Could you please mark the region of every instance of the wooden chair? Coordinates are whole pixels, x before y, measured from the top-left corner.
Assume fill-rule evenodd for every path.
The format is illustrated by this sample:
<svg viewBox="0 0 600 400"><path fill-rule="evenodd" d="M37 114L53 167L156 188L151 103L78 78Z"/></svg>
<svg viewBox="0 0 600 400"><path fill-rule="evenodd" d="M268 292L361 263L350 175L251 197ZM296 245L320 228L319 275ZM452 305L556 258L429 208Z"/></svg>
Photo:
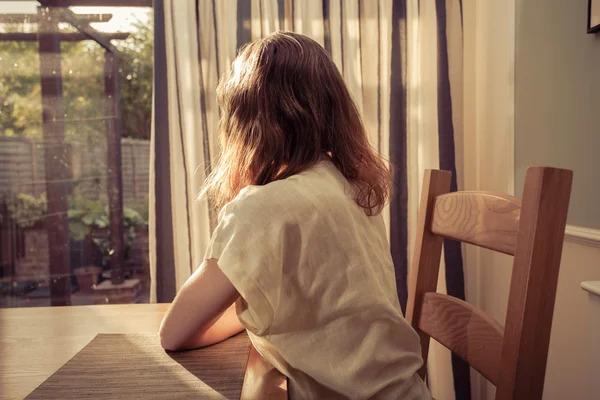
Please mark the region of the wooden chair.
<svg viewBox="0 0 600 400"><path fill-rule="evenodd" d="M462 358L497 387L496 399L519 399L533 400L542 398L547 356L572 178L572 171L538 167L527 170L522 201L512 196L487 192L450 192L451 173L447 171L428 170L425 175L418 218L417 237L410 281L406 318L420 335L423 355L423 360L427 361L430 338L433 338ZM515 256L514 260L506 320L504 327L482 311L459 299L436 292L443 238L456 240ZM420 373L425 376L425 365Z"/></svg>

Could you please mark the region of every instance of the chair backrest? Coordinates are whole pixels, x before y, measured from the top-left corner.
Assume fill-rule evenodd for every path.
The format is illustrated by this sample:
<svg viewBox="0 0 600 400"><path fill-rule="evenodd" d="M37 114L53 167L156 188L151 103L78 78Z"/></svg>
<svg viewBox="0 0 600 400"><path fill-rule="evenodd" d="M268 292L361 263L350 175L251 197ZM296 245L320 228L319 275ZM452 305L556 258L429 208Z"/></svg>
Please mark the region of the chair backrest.
<svg viewBox="0 0 600 400"><path fill-rule="evenodd" d="M430 338L433 338L462 358L497 387L496 399L522 399L533 400L542 398L548 348L572 179L572 171L552 168L535 167L527 169L522 201L512 196L485 192L450 192L451 173L447 171L428 170L425 174L419 211L415 249L410 277L409 294L406 317L420 335L424 361L427 361ZM513 267L506 320L504 327L482 311L462 300L436 292L442 248L444 238L457 240L514 256ZM425 376L425 366L420 373Z"/></svg>

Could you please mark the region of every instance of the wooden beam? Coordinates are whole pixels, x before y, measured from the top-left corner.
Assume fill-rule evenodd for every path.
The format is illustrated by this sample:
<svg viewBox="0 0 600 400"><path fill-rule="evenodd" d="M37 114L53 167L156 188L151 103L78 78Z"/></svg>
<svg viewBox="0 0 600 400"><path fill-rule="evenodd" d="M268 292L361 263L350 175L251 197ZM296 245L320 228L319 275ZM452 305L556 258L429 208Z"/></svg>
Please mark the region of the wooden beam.
<svg viewBox="0 0 600 400"><path fill-rule="evenodd" d="M108 51L116 55L118 51L111 43L109 39L107 38L100 32L91 27L87 22L76 19L76 14L67 8L61 8L59 12L61 17L64 21L69 23L79 31L91 39L95 41L103 47Z"/></svg>
<svg viewBox="0 0 600 400"><path fill-rule="evenodd" d="M40 30L45 32L39 35L39 50L43 128L45 177L46 181L47 213L44 222L48 236L49 262L49 286L52 306L71 305L70 262L69 232L67 212L68 208L68 184L66 180L70 177L65 142L64 106L61 67L61 54L60 37L57 33L59 20L57 11L52 9L39 8Z"/></svg>
<svg viewBox="0 0 600 400"><path fill-rule="evenodd" d="M126 7L153 7L153 0L39 0L42 6L47 7L68 7L72 6L107 7L117 7L121 6Z"/></svg>
<svg viewBox="0 0 600 400"><path fill-rule="evenodd" d="M0 14L0 23L32 23L30 24L38 23L38 14ZM78 19L91 23L104 23L112 20L113 14L102 13L104 14L76 14Z"/></svg>
<svg viewBox="0 0 600 400"><path fill-rule="evenodd" d="M25 33L16 32L12 33L0 33L0 41L38 41L42 33ZM83 33L75 32L73 33L51 33L52 35L59 36L60 41L66 41L68 42L90 40L97 40ZM104 42L112 40L123 40L129 37L131 33L125 32L119 32L115 33L100 33Z"/></svg>
<svg viewBox="0 0 600 400"><path fill-rule="evenodd" d="M107 187L110 227L110 240L112 251L109 261L111 273L111 281L115 286L124 282L124 242L123 209L122 170L121 145L120 91L117 53L106 51L104 69L104 88L105 116L115 116L106 120L107 148Z"/></svg>

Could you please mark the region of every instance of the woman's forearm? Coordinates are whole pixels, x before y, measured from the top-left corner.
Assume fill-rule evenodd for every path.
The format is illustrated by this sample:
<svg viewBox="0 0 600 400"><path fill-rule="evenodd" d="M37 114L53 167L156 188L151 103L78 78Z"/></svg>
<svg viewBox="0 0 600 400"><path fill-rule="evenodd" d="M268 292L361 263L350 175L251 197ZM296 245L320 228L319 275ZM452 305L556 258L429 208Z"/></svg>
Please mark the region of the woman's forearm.
<svg viewBox="0 0 600 400"><path fill-rule="evenodd" d="M161 344L164 349L173 351L193 348L215 343L243 329L235 314L234 304L239 295L233 286L220 270L215 259L204 260L202 265L184 284L169 308L161 324L160 331Z"/></svg>
<svg viewBox="0 0 600 400"><path fill-rule="evenodd" d="M245 329L237 317L235 303L225 311L207 330L200 332L182 345L179 350L193 349L208 346L222 341L241 332Z"/></svg>

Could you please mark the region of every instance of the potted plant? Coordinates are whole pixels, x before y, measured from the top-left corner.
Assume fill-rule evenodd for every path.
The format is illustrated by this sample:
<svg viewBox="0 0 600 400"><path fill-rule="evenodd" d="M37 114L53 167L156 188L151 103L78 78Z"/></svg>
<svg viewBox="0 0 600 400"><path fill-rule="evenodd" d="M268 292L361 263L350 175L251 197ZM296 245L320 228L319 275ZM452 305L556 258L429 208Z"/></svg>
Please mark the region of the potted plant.
<svg viewBox="0 0 600 400"><path fill-rule="evenodd" d="M68 219L70 238L71 265L80 291L92 291L104 269L108 267L108 262L113 251L110 241L109 226L110 221L108 209L102 202L91 200L81 196L72 196L69 202ZM7 211L11 217L21 229L33 230L38 229L43 231L43 220L47 211L46 197L44 193L38 197L23 193L11 193L4 196ZM147 228L147 218L143 212L147 207L140 206L139 212L133 208L125 207L123 211L124 237L124 261L128 260L135 240L138 234Z"/></svg>
<svg viewBox="0 0 600 400"><path fill-rule="evenodd" d="M69 248L71 265L77 278L76 282L81 290L90 290L97 281L98 274L102 271L102 256L101 251L93 242L91 233L93 229L99 229L108 226L108 218L102 206L97 202L78 197L70 200L68 214L70 238ZM43 225L43 221L47 211L47 202L45 193L35 196L25 193L9 193L4 196L7 211L19 228L32 234L38 231L45 235L46 231Z"/></svg>
<svg viewBox="0 0 600 400"><path fill-rule="evenodd" d="M103 270L108 266L108 262L114 251L110 239L108 230L109 224L109 215L108 208L97 202L79 198L75 198L72 202L69 212L69 227L72 239L84 241L88 250L90 246L94 247L86 252L91 253L95 248L99 256L99 260L74 269L80 290L87 291L92 290ZM124 261L128 259L134 241L136 237L136 229L147 227L147 221L134 209L126 207L123 209L124 241Z"/></svg>
<svg viewBox="0 0 600 400"><path fill-rule="evenodd" d="M81 244L83 262L78 265L74 265L73 272L77 279L79 290L90 293L98 282L99 276L102 272L111 251L110 246L102 245L101 239L107 236L106 228L109 226L109 218L106 209L98 202L79 197L71 199L68 212L69 230L72 241Z"/></svg>

